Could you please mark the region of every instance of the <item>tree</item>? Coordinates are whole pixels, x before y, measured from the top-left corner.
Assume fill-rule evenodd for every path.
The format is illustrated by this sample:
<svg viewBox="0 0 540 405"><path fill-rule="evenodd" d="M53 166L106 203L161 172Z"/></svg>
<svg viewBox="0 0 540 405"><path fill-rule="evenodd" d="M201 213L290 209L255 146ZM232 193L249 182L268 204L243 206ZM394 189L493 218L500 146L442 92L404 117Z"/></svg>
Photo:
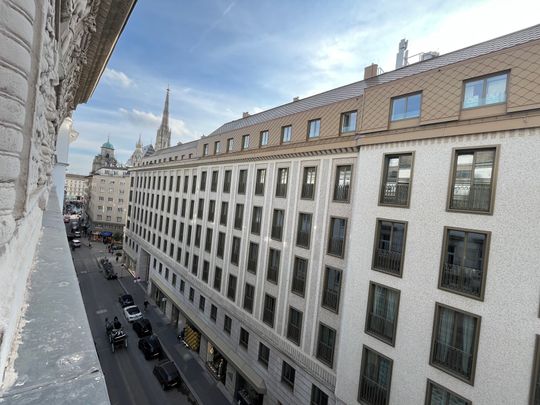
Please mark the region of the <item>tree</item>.
<svg viewBox="0 0 540 405"><path fill-rule="evenodd" d="M113 239L113 240L117 241L121 241L122 239L122 233L117 232L115 233L114 233L112 237Z"/></svg>

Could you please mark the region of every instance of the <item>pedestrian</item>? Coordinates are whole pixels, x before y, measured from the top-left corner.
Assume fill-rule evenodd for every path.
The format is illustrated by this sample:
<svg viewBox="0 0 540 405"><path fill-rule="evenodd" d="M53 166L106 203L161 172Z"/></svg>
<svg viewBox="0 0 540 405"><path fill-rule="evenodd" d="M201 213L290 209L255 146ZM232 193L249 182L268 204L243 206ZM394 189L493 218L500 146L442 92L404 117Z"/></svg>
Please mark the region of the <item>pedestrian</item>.
<svg viewBox="0 0 540 405"><path fill-rule="evenodd" d="M146 313L148 305L149 304L147 300L145 300L143 304L144 306L144 310Z"/></svg>
<svg viewBox="0 0 540 405"><path fill-rule="evenodd" d="M116 256L116 262L118 262L119 258L120 257Z"/></svg>

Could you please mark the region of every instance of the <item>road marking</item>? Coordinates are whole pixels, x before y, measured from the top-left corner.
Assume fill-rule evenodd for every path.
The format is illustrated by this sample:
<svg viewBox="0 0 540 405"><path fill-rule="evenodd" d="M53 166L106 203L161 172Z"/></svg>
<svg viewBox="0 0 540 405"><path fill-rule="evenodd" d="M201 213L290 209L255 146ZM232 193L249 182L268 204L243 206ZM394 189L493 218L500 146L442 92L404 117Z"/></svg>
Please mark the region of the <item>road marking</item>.
<svg viewBox="0 0 540 405"><path fill-rule="evenodd" d="M79 274L86 274L89 272L87 271L83 271L79 272Z"/></svg>
<svg viewBox="0 0 540 405"><path fill-rule="evenodd" d="M96 312L97 316L98 315L108 312L108 310L106 309L102 309L97 311Z"/></svg>

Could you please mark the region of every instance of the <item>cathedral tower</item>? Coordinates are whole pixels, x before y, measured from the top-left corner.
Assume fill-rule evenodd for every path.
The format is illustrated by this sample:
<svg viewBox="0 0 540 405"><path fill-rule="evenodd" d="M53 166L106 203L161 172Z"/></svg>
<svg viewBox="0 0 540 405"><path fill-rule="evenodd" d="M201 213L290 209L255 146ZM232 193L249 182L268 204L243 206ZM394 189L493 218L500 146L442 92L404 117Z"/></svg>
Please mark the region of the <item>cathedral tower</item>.
<svg viewBox="0 0 540 405"><path fill-rule="evenodd" d="M162 117L162 121L160 126L157 132L155 146L156 151L170 146L171 131L169 127L169 88L167 88L165 103Z"/></svg>

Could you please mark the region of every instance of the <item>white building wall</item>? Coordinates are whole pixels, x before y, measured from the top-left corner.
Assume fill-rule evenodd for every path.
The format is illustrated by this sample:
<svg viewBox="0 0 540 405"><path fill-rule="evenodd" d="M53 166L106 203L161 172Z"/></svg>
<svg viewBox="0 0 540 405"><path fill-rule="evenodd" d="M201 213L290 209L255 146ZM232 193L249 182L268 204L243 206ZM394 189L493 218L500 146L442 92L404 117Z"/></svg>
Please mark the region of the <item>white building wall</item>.
<svg viewBox="0 0 540 405"><path fill-rule="evenodd" d="M361 147L356 171L355 200L349 254L344 296L345 302L339 351L336 394L346 404L357 404L362 348L365 344L393 360L390 404L424 404L428 378L471 401L475 405L510 404L528 404L533 362L535 335L540 334L539 306L540 274L538 267L538 235L540 231L540 183L532 173L539 164L540 129L534 129ZM484 302L437 289L444 227L448 226L490 231L491 235ZM474 387L429 365L430 350L436 301L481 316L481 324ZM499 144L499 168L496 180L494 215L446 212L446 204L453 147L473 147ZM401 294L395 348L364 333L364 326L370 280L400 290ZM408 222L402 279L371 270L376 218L396 219ZM378 206L383 153L415 152L410 208L401 208Z"/></svg>

